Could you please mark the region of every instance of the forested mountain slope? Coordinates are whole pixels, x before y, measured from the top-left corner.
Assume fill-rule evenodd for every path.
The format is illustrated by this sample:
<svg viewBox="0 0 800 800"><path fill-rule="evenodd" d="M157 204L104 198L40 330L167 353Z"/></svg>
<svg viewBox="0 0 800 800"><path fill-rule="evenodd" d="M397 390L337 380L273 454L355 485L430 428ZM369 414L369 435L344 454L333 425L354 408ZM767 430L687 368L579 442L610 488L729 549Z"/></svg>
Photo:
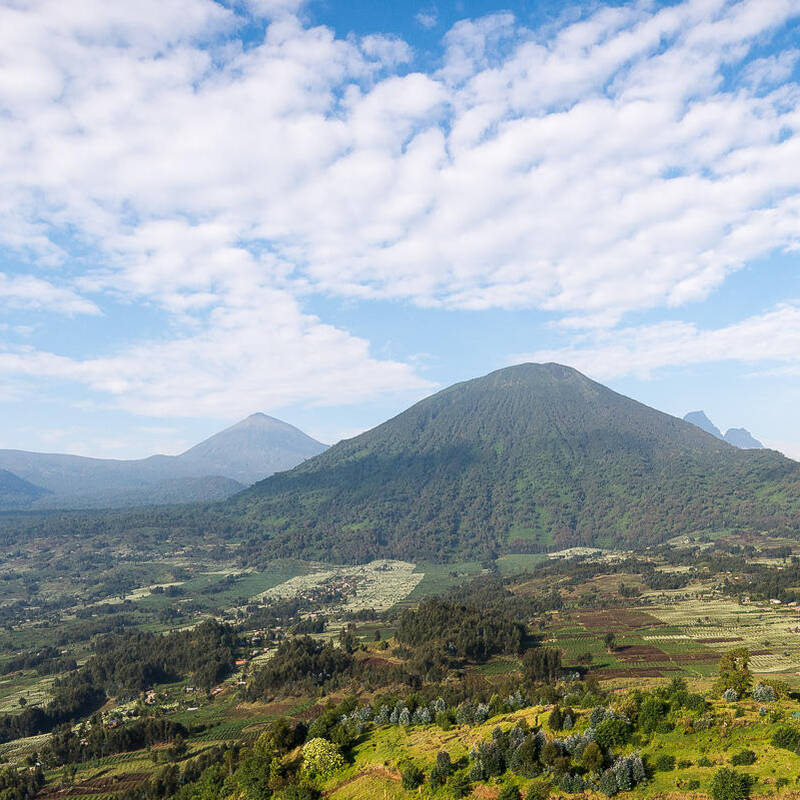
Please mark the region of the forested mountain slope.
<svg viewBox="0 0 800 800"><path fill-rule="evenodd" d="M251 532L250 548L278 555L311 555L338 560L359 560L386 554L414 559L488 555L584 544L636 546L660 541L684 532L730 528L792 530L797 528L800 465L773 451L742 451L679 419L657 411L614 392L570 368L554 364L522 364L447 388L372 430L340 443L291 471L270 477L228 501L225 507Z"/></svg>

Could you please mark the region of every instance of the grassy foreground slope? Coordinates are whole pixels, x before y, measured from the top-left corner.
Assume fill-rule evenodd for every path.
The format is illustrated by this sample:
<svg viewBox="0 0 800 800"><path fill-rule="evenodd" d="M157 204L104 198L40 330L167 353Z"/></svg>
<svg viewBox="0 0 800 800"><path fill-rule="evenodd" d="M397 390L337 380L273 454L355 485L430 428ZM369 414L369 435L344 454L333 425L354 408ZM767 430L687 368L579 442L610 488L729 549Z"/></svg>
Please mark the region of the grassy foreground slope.
<svg viewBox="0 0 800 800"><path fill-rule="evenodd" d="M713 529L789 530L796 526L800 465L773 451L740 451L690 424L615 393L570 368L554 364L522 364L447 388L361 436L342 442L291 471L268 478L229 501L228 510L267 539L267 554L304 555L342 561L388 556L422 558L484 557L505 552L533 552L577 545L642 546L682 533Z"/></svg>

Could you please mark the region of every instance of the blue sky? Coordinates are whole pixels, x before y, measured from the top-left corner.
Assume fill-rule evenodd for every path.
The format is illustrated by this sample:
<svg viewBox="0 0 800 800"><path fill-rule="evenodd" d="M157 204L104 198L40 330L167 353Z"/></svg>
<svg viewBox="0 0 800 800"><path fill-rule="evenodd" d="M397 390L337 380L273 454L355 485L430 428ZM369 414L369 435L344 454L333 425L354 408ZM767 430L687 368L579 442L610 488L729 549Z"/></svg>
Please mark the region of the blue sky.
<svg viewBox="0 0 800 800"><path fill-rule="evenodd" d="M800 0L688 0L674 3L442 2L140 0L137 4L19 0L0 10L0 271L0 446L116 457L179 451L253 411L267 411L330 443L372 426L438 388L523 360L560 360L655 408L679 415L702 407L720 428L744 426L770 445L800 459L800 52Z"/></svg>

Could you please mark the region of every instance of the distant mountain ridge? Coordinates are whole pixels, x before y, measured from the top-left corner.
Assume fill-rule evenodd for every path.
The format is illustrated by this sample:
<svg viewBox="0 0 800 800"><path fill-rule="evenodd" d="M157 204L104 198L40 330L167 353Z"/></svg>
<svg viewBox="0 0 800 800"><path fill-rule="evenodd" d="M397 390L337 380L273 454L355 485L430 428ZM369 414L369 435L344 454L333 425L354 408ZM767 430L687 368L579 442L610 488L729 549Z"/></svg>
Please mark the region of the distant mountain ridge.
<svg viewBox="0 0 800 800"><path fill-rule="evenodd" d="M38 497L17 498L21 506L36 508L103 508L215 500L220 500L273 473L292 468L306 459L323 451L326 447L293 426L265 414L257 413L214 435L178 456L155 455L145 459L129 460L100 459L63 454L50 454L13 450L0 450L0 468L46 491ZM18 506L8 499L1 507Z"/></svg>
<svg viewBox="0 0 800 800"><path fill-rule="evenodd" d="M684 420L693 424L717 438L727 442L732 445L741 449L763 449L764 445L759 441L753 437L749 431L743 428L731 428L723 435L721 431L715 426L707 416L703 410L686 413Z"/></svg>
<svg viewBox="0 0 800 800"><path fill-rule="evenodd" d="M412 560L492 557L504 552L533 552L576 545L641 547L686 532L731 529L793 531L800 520L800 465L771 450L740 450L694 426L616 393L568 367L556 364L522 364L452 386L423 400L392 419L352 439L341 442L290 471L269 477L225 502L224 509L247 526L254 542L260 534L263 556L308 556L334 561L361 561L388 555Z"/></svg>
<svg viewBox="0 0 800 800"><path fill-rule="evenodd" d="M0 469L0 508L18 505L26 505L49 494L48 490L35 485L4 469Z"/></svg>

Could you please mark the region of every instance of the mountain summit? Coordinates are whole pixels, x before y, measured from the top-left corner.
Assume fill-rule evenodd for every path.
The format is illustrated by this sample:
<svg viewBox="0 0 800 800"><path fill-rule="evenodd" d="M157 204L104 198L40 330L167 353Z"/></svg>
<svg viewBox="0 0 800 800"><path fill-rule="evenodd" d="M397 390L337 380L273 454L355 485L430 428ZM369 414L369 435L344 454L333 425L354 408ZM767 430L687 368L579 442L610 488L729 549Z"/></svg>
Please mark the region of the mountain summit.
<svg viewBox="0 0 800 800"><path fill-rule="evenodd" d="M684 420L693 424L717 438L727 442L732 445L742 449L761 449L765 446L752 436L749 431L743 428L731 428L723 435L721 431L713 424L703 411L697 411L688 413L684 416Z"/></svg>
<svg viewBox="0 0 800 800"><path fill-rule="evenodd" d="M245 419L201 442L177 457L178 461L186 465L196 464L200 468L213 468L215 472L248 485L276 472L293 468L300 462L323 451L327 447L293 426L263 413L254 413Z"/></svg>
<svg viewBox="0 0 800 800"><path fill-rule="evenodd" d="M6 498L6 507L61 508L104 508L176 503L223 499L277 471L290 469L306 459L323 451L326 447L291 425L260 412L214 435L177 456L155 455L144 459L130 460L99 459L63 454L50 454L13 450L0 450L0 467L46 491L38 495L17 493Z"/></svg>
<svg viewBox="0 0 800 800"><path fill-rule="evenodd" d="M522 364L447 388L370 431L340 443L289 472L274 475L228 501L229 509L261 528L269 553L356 560L387 554L417 559L533 551L580 544L603 545L655 542L683 532L739 526L784 525L795 513L786 507L792 494L769 491L775 484L800 481L800 465L772 451L741 451L690 424L616 393L568 367L555 364Z"/></svg>

